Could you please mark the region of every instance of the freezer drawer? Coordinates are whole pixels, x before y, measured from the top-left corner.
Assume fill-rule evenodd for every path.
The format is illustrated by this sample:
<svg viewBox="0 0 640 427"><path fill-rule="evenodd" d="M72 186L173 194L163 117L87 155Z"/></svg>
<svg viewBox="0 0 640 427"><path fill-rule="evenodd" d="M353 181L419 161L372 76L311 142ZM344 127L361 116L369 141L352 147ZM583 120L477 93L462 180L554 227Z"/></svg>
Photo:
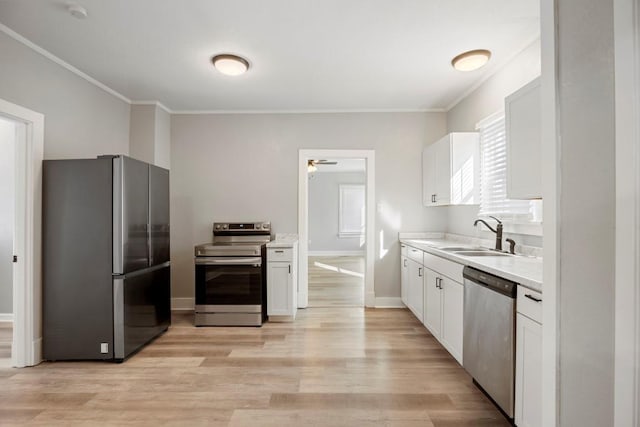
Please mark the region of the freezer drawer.
<svg viewBox="0 0 640 427"><path fill-rule="evenodd" d="M168 263L150 268L128 275L114 278L114 358L119 361L127 357L168 328L171 320L170 303L170 267Z"/></svg>

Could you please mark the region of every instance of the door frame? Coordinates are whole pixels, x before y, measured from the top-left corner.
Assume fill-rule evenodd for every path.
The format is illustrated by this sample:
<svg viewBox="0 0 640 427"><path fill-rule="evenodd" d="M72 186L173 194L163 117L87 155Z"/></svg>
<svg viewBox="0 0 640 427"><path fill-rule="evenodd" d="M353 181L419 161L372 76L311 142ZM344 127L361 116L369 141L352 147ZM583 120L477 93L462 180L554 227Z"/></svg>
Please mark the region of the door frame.
<svg viewBox="0 0 640 427"><path fill-rule="evenodd" d="M614 388L614 426L638 425L640 421L640 263L640 59L640 0L614 0L615 81L616 136L616 232L615 301L615 365Z"/></svg>
<svg viewBox="0 0 640 427"><path fill-rule="evenodd" d="M42 297L41 274L41 234L42 212L42 167L44 147L44 115L4 100L0 99L0 115L22 125L17 127L17 138L15 146L15 174L16 178L15 193L14 253L18 258L18 262L14 264L13 275L13 316L12 367L36 366L42 359Z"/></svg>
<svg viewBox="0 0 640 427"><path fill-rule="evenodd" d="M366 167L366 211L365 252L365 278L364 297L365 307L375 307L374 273L375 253L375 150L323 149L300 149L298 163L298 227L299 243L298 308L304 308L308 307L308 229L309 225L308 210L308 173L307 164L308 160L320 158L342 159L351 158L365 159Z"/></svg>

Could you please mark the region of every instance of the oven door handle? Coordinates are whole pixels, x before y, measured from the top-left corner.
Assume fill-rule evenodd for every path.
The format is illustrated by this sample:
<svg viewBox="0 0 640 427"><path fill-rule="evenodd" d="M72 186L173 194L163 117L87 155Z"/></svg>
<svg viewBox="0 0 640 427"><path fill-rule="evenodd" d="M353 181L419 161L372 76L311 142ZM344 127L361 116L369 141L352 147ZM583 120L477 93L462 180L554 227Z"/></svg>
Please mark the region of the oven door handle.
<svg viewBox="0 0 640 427"><path fill-rule="evenodd" d="M241 258L221 257L217 258L211 257L196 257L195 262L196 265L251 265L258 266L262 264L262 259L259 257L245 257Z"/></svg>

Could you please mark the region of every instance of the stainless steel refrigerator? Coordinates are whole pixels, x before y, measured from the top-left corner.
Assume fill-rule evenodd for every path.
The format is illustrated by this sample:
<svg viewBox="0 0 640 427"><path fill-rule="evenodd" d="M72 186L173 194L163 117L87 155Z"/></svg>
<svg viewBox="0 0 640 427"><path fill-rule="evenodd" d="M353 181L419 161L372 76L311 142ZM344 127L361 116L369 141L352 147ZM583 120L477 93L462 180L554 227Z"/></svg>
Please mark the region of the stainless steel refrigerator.
<svg viewBox="0 0 640 427"><path fill-rule="evenodd" d="M169 171L125 156L101 156L95 159L44 161L43 176L43 352L45 360L85 360L90 359L122 361L168 328L170 324L169 191Z"/></svg>

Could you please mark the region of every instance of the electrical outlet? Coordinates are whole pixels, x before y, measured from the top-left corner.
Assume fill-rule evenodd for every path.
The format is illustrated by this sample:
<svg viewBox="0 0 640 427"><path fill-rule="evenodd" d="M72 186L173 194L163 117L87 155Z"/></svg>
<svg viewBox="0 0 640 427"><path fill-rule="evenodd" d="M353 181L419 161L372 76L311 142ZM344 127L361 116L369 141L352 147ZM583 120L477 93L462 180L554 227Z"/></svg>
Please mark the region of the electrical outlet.
<svg viewBox="0 0 640 427"><path fill-rule="evenodd" d="M103 354L107 354L109 351L109 344L107 343L101 343L100 345L101 353Z"/></svg>

